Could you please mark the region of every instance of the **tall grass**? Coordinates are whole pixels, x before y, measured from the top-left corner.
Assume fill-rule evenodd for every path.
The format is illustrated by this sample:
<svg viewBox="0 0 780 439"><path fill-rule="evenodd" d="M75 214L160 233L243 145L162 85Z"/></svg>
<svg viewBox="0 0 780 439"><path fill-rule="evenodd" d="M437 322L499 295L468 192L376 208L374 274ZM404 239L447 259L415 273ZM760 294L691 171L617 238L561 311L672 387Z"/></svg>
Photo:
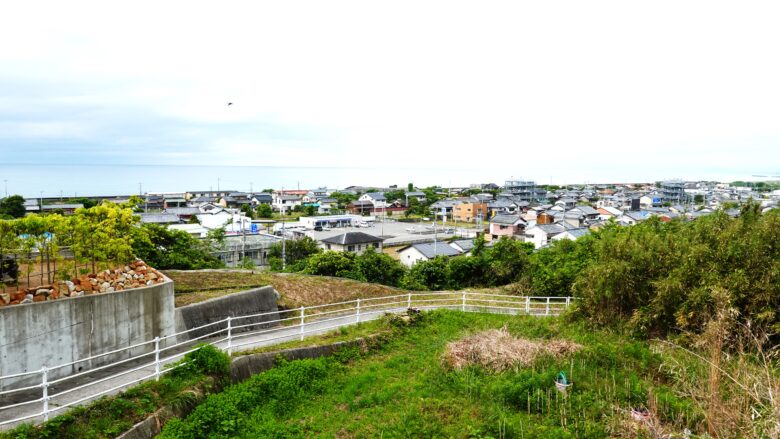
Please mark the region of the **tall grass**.
<svg viewBox="0 0 780 439"><path fill-rule="evenodd" d="M706 425L705 415L694 400L680 395L675 389L674 376L661 367L665 360L662 353L654 352L646 342L632 340L616 333L591 330L583 326L556 319L465 313L440 310L429 313L369 354L363 355L353 351L334 359L308 360L283 364L272 372L266 372L209 399L188 417L166 428L164 437L373 437L519 437L523 438L572 437L652 437L664 434L681 434L686 428L702 433ZM512 335L537 340L567 339L583 345L583 350L559 359L545 354L527 367L516 367L497 373L475 366L455 370L446 364L442 357L447 343L477 332L505 326ZM554 389L554 377L564 370L575 383L566 396ZM653 415L648 422L631 421L630 410L637 407L647 407Z"/></svg>

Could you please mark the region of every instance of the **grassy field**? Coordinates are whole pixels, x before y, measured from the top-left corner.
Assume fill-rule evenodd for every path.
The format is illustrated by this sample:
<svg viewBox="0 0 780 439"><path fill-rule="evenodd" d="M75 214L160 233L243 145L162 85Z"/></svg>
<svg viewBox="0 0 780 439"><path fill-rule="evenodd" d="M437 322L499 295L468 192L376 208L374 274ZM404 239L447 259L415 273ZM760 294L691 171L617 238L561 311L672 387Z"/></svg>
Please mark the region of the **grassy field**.
<svg viewBox="0 0 780 439"><path fill-rule="evenodd" d="M401 290L383 285L356 281L348 279L285 273L257 272L242 270L207 270L189 271L167 270L163 272L175 282L175 296L176 306L182 306L261 286L271 285L281 294L280 305L287 308L291 308L347 301L359 298L379 297L398 294ZM474 289L473 291L501 294L511 291L511 286L491 289Z"/></svg>
<svg viewBox="0 0 780 439"><path fill-rule="evenodd" d="M163 437L173 438L228 437L355 437L552 438L651 437L655 434L680 434L686 426L696 432L702 429L702 415L692 401L676 395L673 380L663 373L664 358L647 344L614 333L595 331L563 320L440 311L434 311L406 327L396 319L394 335L368 355L348 350L333 358L288 362L210 397L186 418L167 424ZM513 336L535 341L565 340L583 345L579 351L562 357L542 355L529 363L496 373L478 365L457 369L444 360L448 343L481 331L504 328ZM554 377L563 370L574 383L567 397L555 390ZM647 407L652 415L649 424L631 420L631 407Z"/></svg>

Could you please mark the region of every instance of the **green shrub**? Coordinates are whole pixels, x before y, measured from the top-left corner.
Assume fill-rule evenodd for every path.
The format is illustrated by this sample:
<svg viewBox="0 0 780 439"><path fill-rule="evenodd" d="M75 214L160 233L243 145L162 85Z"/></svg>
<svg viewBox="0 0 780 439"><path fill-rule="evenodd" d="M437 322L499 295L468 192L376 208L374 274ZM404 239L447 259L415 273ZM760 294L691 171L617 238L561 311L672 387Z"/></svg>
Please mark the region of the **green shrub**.
<svg viewBox="0 0 780 439"><path fill-rule="evenodd" d="M230 357L218 348L212 345L203 343L198 345L197 349L185 355L183 359L175 365L176 369L173 372L174 376L181 376L191 374L200 374L224 378L229 376L230 372Z"/></svg>

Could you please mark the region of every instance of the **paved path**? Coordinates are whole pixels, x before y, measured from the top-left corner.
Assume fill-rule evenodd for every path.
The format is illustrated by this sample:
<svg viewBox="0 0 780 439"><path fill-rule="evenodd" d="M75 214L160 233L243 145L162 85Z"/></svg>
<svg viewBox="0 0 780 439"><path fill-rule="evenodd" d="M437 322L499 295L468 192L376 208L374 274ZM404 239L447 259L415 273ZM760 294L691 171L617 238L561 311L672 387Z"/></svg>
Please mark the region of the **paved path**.
<svg viewBox="0 0 780 439"><path fill-rule="evenodd" d="M49 401L49 418L65 413L70 408L69 404L84 405L104 395L116 394L142 381L152 379L155 375L154 355L151 353L142 359L80 376L57 385L49 386L49 394L54 394ZM232 352L245 351L297 339L302 335L296 320L294 326L279 326L258 332L234 334L232 338ZM30 416L25 420L1 425L0 430L6 430L23 423L31 423L38 424L43 422L43 403L39 401L9 409L0 409L0 421ZM331 317L325 321L306 322L304 335L309 336L323 333L345 326L357 323L357 315L353 314ZM396 313L405 311L406 307L396 307L367 312L361 311L360 322L376 319L388 312ZM220 337L195 342L178 348L178 354L197 343L210 342L223 350L227 350L227 341L217 341L225 335L220 333ZM41 390L37 389L34 393L27 392L23 395L18 395L18 402L41 397ZM444 308L460 309L459 305L444 306L434 305L427 307L414 307L419 309ZM170 350L161 350L161 360L177 353ZM501 309L492 311L510 314L518 314L516 310ZM180 360L181 355L161 362L167 364ZM473 311L482 310L468 304L467 309ZM2 404L7 405L15 402L7 398ZM131 371L119 376L114 376L124 371Z"/></svg>

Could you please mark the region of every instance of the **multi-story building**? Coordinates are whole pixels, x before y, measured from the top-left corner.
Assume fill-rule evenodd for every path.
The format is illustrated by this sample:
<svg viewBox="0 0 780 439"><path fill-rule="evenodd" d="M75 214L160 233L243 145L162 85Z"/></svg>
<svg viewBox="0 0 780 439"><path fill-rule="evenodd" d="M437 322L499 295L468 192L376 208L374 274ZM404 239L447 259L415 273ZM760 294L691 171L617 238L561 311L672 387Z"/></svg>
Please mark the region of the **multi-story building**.
<svg viewBox="0 0 780 439"><path fill-rule="evenodd" d="M453 221L472 222L479 222L487 219L488 209L487 203L464 202L454 206L452 211Z"/></svg>
<svg viewBox="0 0 780 439"><path fill-rule="evenodd" d="M679 204L683 203L686 199L685 188L685 183L681 180L669 180L661 182L661 190L664 203Z"/></svg>
<svg viewBox="0 0 780 439"><path fill-rule="evenodd" d="M504 184L503 192L508 192L519 198L520 200L529 202L534 201L536 185L534 181L508 180Z"/></svg>

